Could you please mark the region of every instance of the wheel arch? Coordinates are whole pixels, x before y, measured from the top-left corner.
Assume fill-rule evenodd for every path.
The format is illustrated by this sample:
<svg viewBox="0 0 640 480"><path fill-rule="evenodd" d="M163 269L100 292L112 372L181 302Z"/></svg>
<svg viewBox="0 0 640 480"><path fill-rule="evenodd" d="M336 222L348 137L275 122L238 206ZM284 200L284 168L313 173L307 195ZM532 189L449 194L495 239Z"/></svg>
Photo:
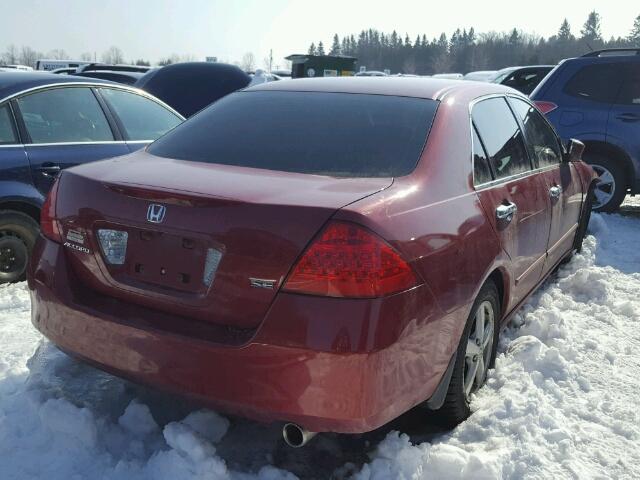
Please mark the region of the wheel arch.
<svg viewBox="0 0 640 480"><path fill-rule="evenodd" d="M497 267L488 275L482 285L484 285L487 281L491 280L495 285L498 290L499 297L501 302L500 309L500 314L502 319L504 318L507 312L509 303L508 298L509 300L508 274L503 268Z"/></svg>
<svg viewBox="0 0 640 480"><path fill-rule="evenodd" d="M585 155L591 152L601 154L623 166L626 176L626 188L634 188L636 177L632 161L628 154L620 147L611 143L594 140L584 140L585 148Z"/></svg>
<svg viewBox="0 0 640 480"><path fill-rule="evenodd" d="M21 200L8 200L6 201L0 201L0 211L15 211L23 213L27 215L33 219L39 226L40 223L40 214L41 210L40 207L33 204L27 201Z"/></svg>

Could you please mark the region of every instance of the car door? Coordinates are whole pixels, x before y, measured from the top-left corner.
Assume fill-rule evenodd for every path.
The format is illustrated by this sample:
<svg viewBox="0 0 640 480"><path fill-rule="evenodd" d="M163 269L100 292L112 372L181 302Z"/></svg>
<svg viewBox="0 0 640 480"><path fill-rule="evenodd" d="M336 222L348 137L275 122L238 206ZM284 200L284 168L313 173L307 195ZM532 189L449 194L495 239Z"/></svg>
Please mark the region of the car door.
<svg viewBox="0 0 640 480"><path fill-rule="evenodd" d="M599 59L599 63L586 65L578 69L567 81L562 91L562 95L557 98L549 99L559 105L558 109L551 112L548 116L561 132L563 140L574 138L601 141L606 141L607 125L611 108L620 90L625 68L624 63L607 59Z"/></svg>
<svg viewBox="0 0 640 480"><path fill-rule="evenodd" d="M26 94L12 101L25 137L25 148L30 164L34 183L43 196L47 193L60 170L84 163L126 154L129 150L124 142L116 138L119 134L115 126L110 124L104 111L92 89L85 86L67 86L63 87L51 87Z"/></svg>
<svg viewBox="0 0 640 480"><path fill-rule="evenodd" d="M516 97L509 97L509 101L520 122L530 154L534 160L534 165L538 168L548 193L551 211L551 224L547 249L546 270L553 268L572 247L578 224L583 200L582 189L579 177L574 165L569 162L563 162L562 148L559 138L551 126L538 110L524 100Z"/></svg>
<svg viewBox="0 0 640 480"><path fill-rule="evenodd" d="M12 197L19 192L24 192L22 186L31 184L31 176L27 157L19 138L17 129L15 125L12 111L9 102L0 106L0 200L6 200L7 196Z"/></svg>
<svg viewBox="0 0 640 480"><path fill-rule="evenodd" d="M107 104L115 119L130 151L134 151L144 147L184 121L183 117L169 107L150 97L130 91L114 88L102 87L97 90Z"/></svg>
<svg viewBox="0 0 640 480"><path fill-rule="evenodd" d="M519 303L537 284L542 276L551 221L551 214L545 185L542 178L534 172L519 125L504 97L500 96L481 100L472 107L472 119L474 127L474 174L477 192L484 210L500 240L502 247L510 259L511 294L509 309ZM477 180L487 178L486 169L483 175L477 166L484 162L488 163L492 181Z"/></svg>
<svg viewBox="0 0 640 480"><path fill-rule="evenodd" d="M627 63L627 70L624 76L624 82L615 102L609 113L609 120L607 128L607 140L616 139L612 142L620 146L635 158L640 158L640 62L636 61Z"/></svg>

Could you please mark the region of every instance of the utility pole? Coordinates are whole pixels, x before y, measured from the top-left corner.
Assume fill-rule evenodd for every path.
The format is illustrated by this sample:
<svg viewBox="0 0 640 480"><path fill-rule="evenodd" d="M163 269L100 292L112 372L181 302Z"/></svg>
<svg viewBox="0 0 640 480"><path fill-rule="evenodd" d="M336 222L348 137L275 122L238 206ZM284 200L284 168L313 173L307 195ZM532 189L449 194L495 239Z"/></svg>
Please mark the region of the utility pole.
<svg viewBox="0 0 640 480"><path fill-rule="evenodd" d="M269 62L269 73L273 72L272 71L273 57L273 53L272 49L270 49Z"/></svg>

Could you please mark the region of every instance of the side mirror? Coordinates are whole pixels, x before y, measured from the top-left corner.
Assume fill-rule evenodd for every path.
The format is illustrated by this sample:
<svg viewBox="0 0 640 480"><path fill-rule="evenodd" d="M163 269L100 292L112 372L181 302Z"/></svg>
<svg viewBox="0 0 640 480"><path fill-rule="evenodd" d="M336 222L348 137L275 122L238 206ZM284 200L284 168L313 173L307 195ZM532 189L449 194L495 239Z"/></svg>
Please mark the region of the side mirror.
<svg viewBox="0 0 640 480"><path fill-rule="evenodd" d="M568 143L566 152L563 156L563 160L565 163L572 162L578 162L582 160L582 155L584 151L585 147L584 143L578 140L574 139L570 139Z"/></svg>

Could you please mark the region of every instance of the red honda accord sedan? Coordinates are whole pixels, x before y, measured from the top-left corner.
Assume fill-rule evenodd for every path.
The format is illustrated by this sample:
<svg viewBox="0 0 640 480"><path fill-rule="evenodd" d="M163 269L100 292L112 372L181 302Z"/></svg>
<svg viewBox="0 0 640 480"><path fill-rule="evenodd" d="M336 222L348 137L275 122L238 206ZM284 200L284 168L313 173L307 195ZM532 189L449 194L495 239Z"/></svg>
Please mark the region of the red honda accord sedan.
<svg viewBox="0 0 640 480"><path fill-rule="evenodd" d="M33 324L63 350L116 375L197 398L216 409L256 419L293 422L300 432L364 432L377 428L418 404L440 410L439 419L452 425L469 416L469 399L483 384L494 359L500 328L555 267L581 247L589 216L594 172L580 160L581 144L572 140L566 150L551 126L523 94L499 85L417 78L342 78L272 82L233 94L213 104L137 154L69 169L61 174L42 212L42 231L29 270Z"/></svg>

